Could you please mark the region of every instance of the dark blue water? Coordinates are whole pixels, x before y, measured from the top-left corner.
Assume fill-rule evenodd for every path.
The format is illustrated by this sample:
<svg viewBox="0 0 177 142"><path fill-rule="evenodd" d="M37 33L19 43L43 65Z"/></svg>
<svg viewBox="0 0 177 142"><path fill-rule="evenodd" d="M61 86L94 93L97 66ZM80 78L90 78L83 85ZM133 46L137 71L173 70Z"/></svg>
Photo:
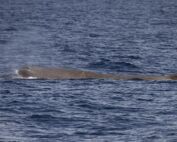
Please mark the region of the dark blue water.
<svg viewBox="0 0 177 142"><path fill-rule="evenodd" d="M5 142L70 142L118 142L131 141L160 142L164 141L173 142L177 142L177 81L119 81L98 79L78 80L22 80L12 79L11 77L16 69L24 65L36 65L54 67L66 67L94 71L104 73L131 73L154 74L168 74L177 72L177 0L171 0L87 0L89 1L78 0L0 0L0 72L1 76L0 85L0 141Z"/></svg>

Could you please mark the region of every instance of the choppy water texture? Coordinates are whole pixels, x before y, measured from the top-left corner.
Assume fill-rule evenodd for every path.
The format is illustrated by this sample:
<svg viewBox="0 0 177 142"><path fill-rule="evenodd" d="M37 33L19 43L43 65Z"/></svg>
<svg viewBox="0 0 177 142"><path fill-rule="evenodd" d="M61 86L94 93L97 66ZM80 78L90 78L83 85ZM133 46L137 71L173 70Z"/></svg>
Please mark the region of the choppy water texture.
<svg viewBox="0 0 177 142"><path fill-rule="evenodd" d="M24 65L36 65L58 67L66 67L94 71L104 73L135 73L160 74L177 73L177 0L88 0L88 1L76 0L1 0L0 9L0 72L1 76L0 85L0 141L5 142L49 142L47 141L77 142L81 141L88 142L103 142L146 141L148 142L177 141L177 81L116 81L103 79L67 80L23 80L11 78L15 70Z"/></svg>

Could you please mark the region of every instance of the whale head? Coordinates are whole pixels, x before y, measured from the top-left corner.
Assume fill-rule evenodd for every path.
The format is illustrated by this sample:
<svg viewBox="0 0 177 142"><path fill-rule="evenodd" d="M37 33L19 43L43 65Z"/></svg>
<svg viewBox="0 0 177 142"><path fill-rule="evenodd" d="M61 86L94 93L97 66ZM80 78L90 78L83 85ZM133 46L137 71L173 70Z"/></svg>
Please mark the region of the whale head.
<svg viewBox="0 0 177 142"><path fill-rule="evenodd" d="M22 68L18 70L17 69L17 73L20 77L24 78L28 78L33 77L33 74L30 68L31 67L24 67Z"/></svg>

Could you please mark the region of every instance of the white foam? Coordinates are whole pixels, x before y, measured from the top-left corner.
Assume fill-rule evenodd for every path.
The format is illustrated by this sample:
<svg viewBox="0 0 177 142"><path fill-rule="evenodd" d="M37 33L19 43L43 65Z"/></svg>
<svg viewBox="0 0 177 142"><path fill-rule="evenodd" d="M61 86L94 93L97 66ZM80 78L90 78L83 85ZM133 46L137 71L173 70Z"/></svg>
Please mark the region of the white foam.
<svg viewBox="0 0 177 142"><path fill-rule="evenodd" d="M15 72L18 76L20 74L18 72L20 71L16 69Z"/></svg>
<svg viewBox="0 0 177 142"><path fill-rule="evenodd" d="M29 76L31 77L27 77L26 79L37 79L37 77Z"/></svg>

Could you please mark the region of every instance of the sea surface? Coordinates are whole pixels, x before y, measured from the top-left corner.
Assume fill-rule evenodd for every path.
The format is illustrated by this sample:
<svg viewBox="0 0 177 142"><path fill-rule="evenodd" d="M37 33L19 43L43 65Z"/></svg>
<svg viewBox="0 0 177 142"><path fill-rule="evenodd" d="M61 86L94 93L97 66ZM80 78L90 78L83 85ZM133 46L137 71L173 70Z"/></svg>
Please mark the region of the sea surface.
<svg viewBox="0 0 177 142"><path fill-rule="evenodd" d="M134 73L160 75L164 75L177 72L177 0L0 0L0 142L177 142L177 81L132 81L104 79L59 80L32 80L14 79L15 70L23 66L30 65L37 65L45 67L62 67L93 71L101 73L118 73L129 74Z"/></svg>

